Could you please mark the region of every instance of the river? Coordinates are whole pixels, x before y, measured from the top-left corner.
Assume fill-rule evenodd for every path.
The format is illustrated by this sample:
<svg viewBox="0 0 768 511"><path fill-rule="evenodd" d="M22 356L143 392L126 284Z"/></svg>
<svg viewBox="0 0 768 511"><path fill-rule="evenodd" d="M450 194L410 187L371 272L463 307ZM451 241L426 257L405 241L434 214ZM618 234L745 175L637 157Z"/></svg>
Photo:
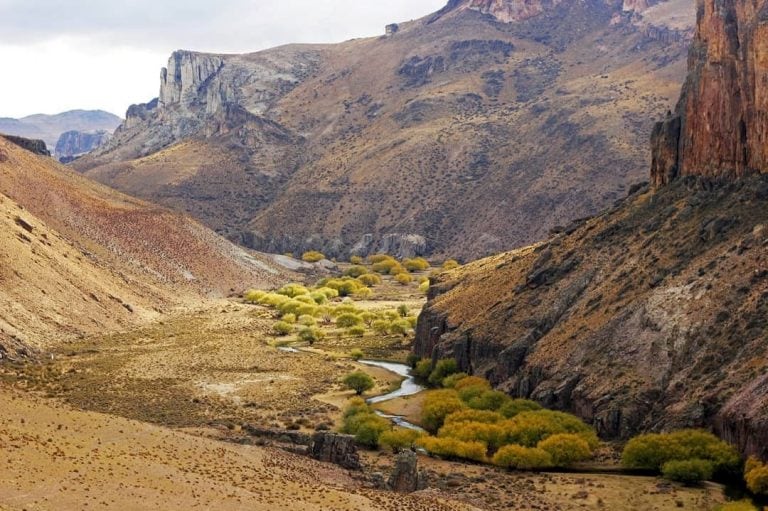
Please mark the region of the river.
<svg viewBox="0 0 768 511"><path fill-rule="evenodd" d="M398 389L389 393L371 398L366 400L368 404L374 404L381 403L399 398L417 394L424 390L424 387L416 383L415 379L411 374L411 370L409 366L403 364L388 362L365 360L361 360L360 363L369 366L382 368L405 378ZM377 410L377 414L392 421L396 425L410 429L422 431L423 429L416 425L408 422L403 416L389 415Z"/></svg>

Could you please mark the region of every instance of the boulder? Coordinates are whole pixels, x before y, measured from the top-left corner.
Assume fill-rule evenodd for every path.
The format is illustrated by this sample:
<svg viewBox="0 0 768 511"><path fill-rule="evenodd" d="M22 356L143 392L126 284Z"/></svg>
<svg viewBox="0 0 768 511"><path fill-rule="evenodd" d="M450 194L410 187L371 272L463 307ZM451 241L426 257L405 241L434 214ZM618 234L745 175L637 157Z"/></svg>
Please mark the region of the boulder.
<svg viewBox="0 0 768 511"><path fill-rule="evenodd" d="M309 453L312 458L316 460L335 464L351 470L360 470L362 467L356 444L353 436L336 434L327 432L318 432L313 435L309 448Z"/></svg>
<svg viewBox="0 0 768 511"><path fill-rule="evenodd" d="M418 470L418 458L416 453L411 450L404 450L397 455L393 471L387 483L388 488L392 491L403 493L409 493L421 490L426 488L426 475Z"/></svg>

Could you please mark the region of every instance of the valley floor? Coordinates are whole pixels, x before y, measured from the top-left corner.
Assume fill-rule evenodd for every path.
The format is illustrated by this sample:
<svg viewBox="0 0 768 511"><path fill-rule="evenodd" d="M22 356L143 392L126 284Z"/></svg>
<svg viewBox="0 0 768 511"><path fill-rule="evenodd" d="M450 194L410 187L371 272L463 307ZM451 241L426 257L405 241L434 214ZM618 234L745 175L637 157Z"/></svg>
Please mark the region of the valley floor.
<svg viewBox="0 0 768 511"><path fill-rule="evenodd" d="M713 509L723 498L721 487L683 488L652 478L599 475L506 473L495 468L446 462L424 457L419 461L430 475L431 489L408 497L367 489L361 476L267 446L255 446L240 427L245 424L312 431L320 424L335 425L349 393L338 384L341 377L356 367L369 371L378 383L374 393L382 393L400 381L396 375L359 365L346 356L352 346L362 346L367 356L403 360L409 346L401 337L366 337L361 340L332 336L316 343L311 352L288 353L278 349L270 332L274 319L271 310L232 301L220 301L133 331L90 338L58 349L43 363L0 366L0 511L82 509L316 509L321 510L440 509L580 510L584 509L661 510L683 509L694 511ZM390 454L365 452L366 472L388 474L394 458ZM419 398L390 403L395 412L417 415ZM365 307L392 307L397 296L361 303ZM410 294L399 298L418 308L421 299Z"/></svg>

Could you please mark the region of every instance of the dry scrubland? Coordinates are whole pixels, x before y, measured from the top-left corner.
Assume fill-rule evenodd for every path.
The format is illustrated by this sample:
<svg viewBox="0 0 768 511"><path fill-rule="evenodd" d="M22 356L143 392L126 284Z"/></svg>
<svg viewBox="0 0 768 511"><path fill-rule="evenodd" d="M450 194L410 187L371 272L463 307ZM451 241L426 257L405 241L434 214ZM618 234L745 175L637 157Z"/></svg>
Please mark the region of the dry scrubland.
<svg viewBox="0 0 768 511"><path fill-rule="evenodd" d="M385 391L400 380L389 373L356 364L347 356L356 346L379 357L405 359L408 337L368 333L362 338L342 334L332 324L308 352L285 353L273 345L297 340L278 338L272 333L277 311L264 307L222 300L128 332L95 336L67 344L44 363L0 366L0 409L7 411L0 420L0 447L4 455L0 471L0 509L74 509L87 503L89 509L191 509L213 505L217 509L437 509L537 509L546 510L619 509L635 510L712 509L723 499L721 487L684 488L652 478L593 475L510 473L491 467L448 462L425 457L419 459L430 475L431 489L408 497L365 489L361 481L345 471L271 448L240 444L253 442L239 428L246 423L310 431L319 425L338 423L340 410L353 393L342 388L339 380L353 369L362 368L376 378L375 394ZM417 280L405 287L386 275L372 296L354 303L363 310L391 310L404 303L417 312L424 299ZM388 473L393 460L389 453L365 451L366 471ZM392 412L419 415L420 395L405 401L411 409L397 401L383 405Z"/></svg>

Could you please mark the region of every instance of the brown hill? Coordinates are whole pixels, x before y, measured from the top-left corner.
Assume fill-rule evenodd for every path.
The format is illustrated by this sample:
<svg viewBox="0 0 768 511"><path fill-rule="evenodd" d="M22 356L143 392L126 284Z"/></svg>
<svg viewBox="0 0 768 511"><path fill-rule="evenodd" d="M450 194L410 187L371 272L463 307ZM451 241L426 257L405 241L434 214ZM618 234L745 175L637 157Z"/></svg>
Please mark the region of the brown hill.
<svg viewBox="0 0 768 511"><path fill-rule="evenodd" d="M228 238L261 250L280 252L319 248L332 256L388 249L472 257L530 243L544 236L550 227L598 211L625 194L630 184L642 178L649 163L646 147L652 117L665 113L683 81L685 54L694 12L690 0L673 0L652 6L601 2L543 2L525 15L509 14L537 3L506 0L494 2L452 1L437 14L391 28L388 36L328 45L289 46L246 55L215 55L176 51L163 72L160 99L134 108L107 148L74 164L87 175L119 189L188 212Z"/></svg>
<svg viewBox="0 0 768 511"><path fill-rule="evenodd" d="M194 303L205 297L225 296L250 286L271 286L291 277L267 258L236 247L185 216L133 199L88 180L46 157L37 156L0 137L0 239L0 353L44 347L77 335L117 329L153 318L175 306Z"/></svg>
<svg viewBox="0 0 768 511"><path fill-rule="evenodd" d="M465 371L489 376L499 387L515 395L531 397L553 407L570 410L593 422L605 437L626 437L639 431L692 426L711 427L749 453L768 455L768 175L750 175L768 171L750 151L733 159L732 146L748 147L762 139L762 124L738 120L760 115L747 104L763 72L758 64L765 59L758 20L767 3L737 0L723 10L721 1L702 1L698 25L702 29L691 52L691 72L681 103L685 115L679 137L682 159L668 157L682 172L654 169L654 181L668 183L656 190L638 189L622 205L593 219L575 224L545 243L477 262L437 279L429 306L419 321L416 351L423 356L456 357ZM671 119L657 128L653 155L668 155L679 146L663 135L675 121ZM746 34L747 48L717 57L719 49L728 48L733 34ZM730 78L727 72L744 65L753 71ZM711 130L700 128L715 112L720 116ZM700 165L703 153L724 166ZM742 124L743 130L714 129ZM730 87L735 83L754 86L737 89ZM744 101L743 107L723 110ZM749 55L744 63L737 56Z"/></svg>

